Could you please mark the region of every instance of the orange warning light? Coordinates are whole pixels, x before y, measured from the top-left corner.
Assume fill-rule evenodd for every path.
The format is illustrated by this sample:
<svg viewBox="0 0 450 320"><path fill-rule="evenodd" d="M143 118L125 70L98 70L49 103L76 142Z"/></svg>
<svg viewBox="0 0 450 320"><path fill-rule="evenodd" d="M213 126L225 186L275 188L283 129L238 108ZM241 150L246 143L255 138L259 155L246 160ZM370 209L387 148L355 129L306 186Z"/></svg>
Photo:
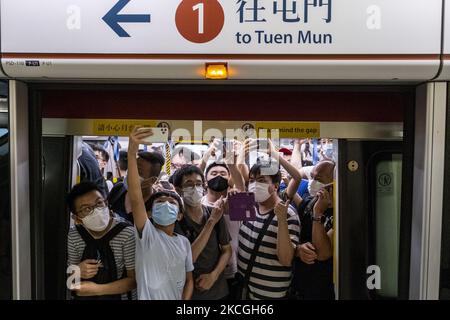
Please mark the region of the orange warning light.
<svg viewBox="0 0 450 320"><path fill-rule="evenodd" d="M228 68L227 63L206 63L205 67L206 71L205 76L208 79L227 79L228 77Z"/></svg>

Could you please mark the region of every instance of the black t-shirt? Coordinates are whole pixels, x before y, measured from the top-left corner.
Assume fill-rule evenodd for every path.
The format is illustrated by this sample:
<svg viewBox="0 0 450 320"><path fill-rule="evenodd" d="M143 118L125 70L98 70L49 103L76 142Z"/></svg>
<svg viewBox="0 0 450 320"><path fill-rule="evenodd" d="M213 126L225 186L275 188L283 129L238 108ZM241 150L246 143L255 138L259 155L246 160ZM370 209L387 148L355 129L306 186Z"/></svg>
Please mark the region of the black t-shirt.
<svg viewBox="0 0 450 320"><path fill-rule="evenodd" d="M294 271L293 286L298 297L305 300L334 300L333 270L333 256L325 261L316 261L311 265L306 264L296 257L294 261ZM309 197L304 199L298 209L298 212L301 222L300 243L312 242L312 220L313 210L312 201L315 197ZM333 228L333 208L328 208L324 214L326 218L324 226L326 232Z"/></svg>
<svg viewBox="0 0 450 320"><path fill-rule="evenodd" d="M111 209L117 214L121 217L130 222L134 224L132 212L127 213L125 206L125 200L127 192L128 192L123 182L119 182L112 188L108 196L108 202Z"/></svg>
<svg viewBox="0 0 450 320"><path fill-rule="evenodd" d="M80 182L86 181L90 181L94 183L98 186L102 193L105 198L108 194L108 188L105 180L101 172L96 159L95 154L90 146L84 142L82 144L82 153L78 160L80 167Z"/></svg>
<svg viewBox="0 0 450 320"><path fill-rule="evenodd" d="M193 270L194 279L197 279L200 275L212 272L215 268L222 254L220 246L229 245L231 240L224 218L222 217L215 226L207 243L204 249L197 259L194 263L194 272ZM212 208L203 206L203 210L204 218L202 224L198 224L186 215L184 215L183 219L175 225L175 232L182 235L186 236L189 240L191 244L195 241L203 229L212 211ZM224 298L228 295L228 285L223 271L215 283L210 290L203 292L194 289L193 300L216 300Z"/></svg>

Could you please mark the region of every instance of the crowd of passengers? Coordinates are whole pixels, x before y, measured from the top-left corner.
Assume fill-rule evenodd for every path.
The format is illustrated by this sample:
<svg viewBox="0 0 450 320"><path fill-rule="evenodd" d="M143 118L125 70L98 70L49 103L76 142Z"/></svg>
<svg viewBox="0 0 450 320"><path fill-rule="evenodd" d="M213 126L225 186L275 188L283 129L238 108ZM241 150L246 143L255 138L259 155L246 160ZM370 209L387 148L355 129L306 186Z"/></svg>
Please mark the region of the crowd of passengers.
<svg viewBox="0 0 450 320"><path fill-rule="evenodd" d="M266 140L266 148L258 150L258 160L250 167L249 156L256 146L250 138L244 141L232 141L232 149L221 155L220 141L214 140L200 159L188 159L179 151L175 156L170 171L166 169L166 161L163 153L144 151L139 149L152 134L152 129L135 127L130 135L127 151L120 151L117 165L122 177L113 183L105 181L103 173L108 161L108 153L102 147L83 144L83 152L79 160L82 173L81 182L73 187L66 199L74 222L68 233L68 269L78 275L80 281L74 281L69 288L71 298L76 299L200 300L265 300L269 299L334 300L333 269L333 178L335 170L331 141L321 141L319 151L313 149L311 140L294 140L292 148L277 149L270 140ZM244 194L254 197L253 216L236 220L235 208L230 199Z"/></svg>

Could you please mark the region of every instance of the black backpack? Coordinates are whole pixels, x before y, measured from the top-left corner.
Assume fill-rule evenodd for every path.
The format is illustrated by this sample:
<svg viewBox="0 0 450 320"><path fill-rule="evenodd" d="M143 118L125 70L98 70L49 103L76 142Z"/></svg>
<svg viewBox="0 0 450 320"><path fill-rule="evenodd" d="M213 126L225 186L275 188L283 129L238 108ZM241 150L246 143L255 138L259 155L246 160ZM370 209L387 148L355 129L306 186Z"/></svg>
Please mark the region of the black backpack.
<svg viewBox="0 0 450 320"><path fill-rule="evenodd" d="M113 282L118 280L118 274L114 254L110 246L110 241L120 233L125 228L131 224L124 222L120 222L112 228L106 235L99 239L94 239L88 231L81 225L76 226L78 232L84 241L86 246L82 255L81 261L88 259L101 260L103 267L99 268L98 272L95 277L87 280L99 284L104 284ZM102 296L80 297L74 293L73 298L77 300L121 300L121 295L108 295ZM126 271L124 267L122 275L126 277ZM130 299L130 292L128 295Z"/></svg>

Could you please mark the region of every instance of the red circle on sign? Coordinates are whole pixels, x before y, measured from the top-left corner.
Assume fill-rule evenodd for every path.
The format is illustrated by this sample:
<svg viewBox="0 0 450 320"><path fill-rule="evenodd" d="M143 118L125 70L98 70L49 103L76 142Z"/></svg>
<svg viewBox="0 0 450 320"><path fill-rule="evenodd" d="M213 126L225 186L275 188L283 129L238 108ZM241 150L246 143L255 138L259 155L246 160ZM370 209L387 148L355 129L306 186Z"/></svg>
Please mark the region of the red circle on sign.
<svg viewBox="0 0 450 320"><path fill-rule="evenodd" d="M222 7L217 0L183 0L177 8L175 19L177 28L180 34L186 39L195 43L203 43L211 41L219 34L223 27L224 23L224 12Z"/></svg>

